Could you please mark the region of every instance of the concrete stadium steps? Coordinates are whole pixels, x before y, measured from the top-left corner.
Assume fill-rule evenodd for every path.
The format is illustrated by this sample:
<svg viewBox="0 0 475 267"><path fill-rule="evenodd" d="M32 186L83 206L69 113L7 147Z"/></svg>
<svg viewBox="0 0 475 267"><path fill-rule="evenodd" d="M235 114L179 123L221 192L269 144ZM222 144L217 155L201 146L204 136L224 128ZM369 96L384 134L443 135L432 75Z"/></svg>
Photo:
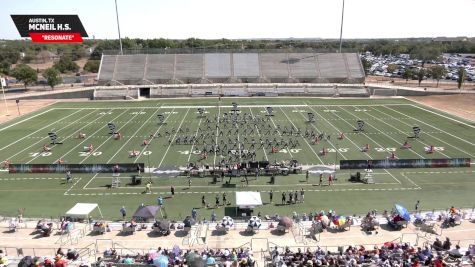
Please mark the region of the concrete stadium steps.
<svg viewBox="0 0 475 267"><path fill-rule="evenodd" d="M261 53L259 55L261 71L262 76L270 81L281 79L288 79L289 77L288 58L288 54L284 53L280 54L269 54Z"/></svg>
<svg viewBox="0 0 475 267"><path fill-rule="evenodd" d="M256 78L260 77L259 57L257 53L232 53L233 63L234 77L241 78Z"/></svg>
<svg viewBox="0 0 475 267"><path fill-rule="evenodd" d="M184 82L185 83L189 81L193 81L203 78L203 54L176 54L175 74L175 78Z"/></svg>
<svg viewBox="0 0 475 267"><path fill-rule="evenodd" d="M147 67L145 71L145 79L153 81L163 81L164 84L166 81L174 79L175 55L171 55L165 54L163 55L159 54L157 55L153 54L148 55Z"/></svg>
<svg viewBox="0 0 475 267"><path fill-rule="evenodd" d="M144 74L146 59L146 55L125 55L117 57L117 62L115 68L114 80L125 80L140 81L144 78Z"/></svg>
<svg viewBox="0 0 475 267"><path fill-rule="evenodd" d="M228 78L232 76L231 69L231 54L204 54L205 66L205 77L210 78Z"/></svg>
<svg viewBox="0 0 475 267"><path fill-rule="evenodd" d="M317 54L316 57L318 64L320 72L320 77L325 79L347 79L348 75L344 58L342 54Z"/></svg>
<svg viewBox="0 0 475 267"><path fill-rule="evenodd" d="M347 53L349 54L343 54L346 59L348 67L348 76L352 79L360 79L364 78L364 71L359 56L356 54L351 54Z"/></svg>
<svg viewBox="0 0 475 267"><path fill-rule="evenodd" d="M309 82L313 81L317 77L319 76L319 72L317 69L315 54L311 53L296 53L294 54L290 54L288 59L288 63L290 68L290 73L291 77L296 78L300 78Z"/></svg>
<svg viewBox="0 0 475 267"><path fill-rule="evenodd" d="M113 79L113 78L117 56L103 55L101 63L100 72L97 79L102 80L109 81Z"/></svg>

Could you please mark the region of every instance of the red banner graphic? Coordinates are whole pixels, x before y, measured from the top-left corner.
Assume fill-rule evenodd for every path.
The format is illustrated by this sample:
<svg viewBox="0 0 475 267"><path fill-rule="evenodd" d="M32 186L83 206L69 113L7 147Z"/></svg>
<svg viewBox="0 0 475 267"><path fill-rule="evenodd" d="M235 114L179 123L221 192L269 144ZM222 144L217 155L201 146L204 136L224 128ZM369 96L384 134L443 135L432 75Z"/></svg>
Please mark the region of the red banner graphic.
<svg viewBox="0 0 475 267"><path fill-rule="evenodd" d="M80 33L76 32L72 33L59 33L55 32L45 33L36 33L30 32L29 34L32 40L32 42L43 43L81 43L84 41L83 40Z"/></svg>

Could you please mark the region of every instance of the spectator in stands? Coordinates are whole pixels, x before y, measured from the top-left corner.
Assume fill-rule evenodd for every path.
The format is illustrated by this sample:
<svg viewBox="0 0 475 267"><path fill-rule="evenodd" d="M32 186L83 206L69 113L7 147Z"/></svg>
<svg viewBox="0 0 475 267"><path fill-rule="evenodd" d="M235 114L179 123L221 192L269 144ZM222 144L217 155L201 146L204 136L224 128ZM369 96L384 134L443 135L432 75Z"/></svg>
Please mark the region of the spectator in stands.
<svg viewBox="0 0 475 267"><path fill-rule="evenodd" d="M9 265L9 261L7 257L4 255L3 250L0 250L0 266L3 267L7 266Z"/></svg>
<svg viewBox="0 0 475 267"><path fill-rule="evenodd" d="M442 250L450 250L451 246L451 243L449 238L447 237L443 244L442 248L444 249Z"/></svg>
<svg viewBox="0 0 475 267"><path fill-rule="evenodd" d="M124 264L134 264L135 262L134 258L127 254L123 261Z"/></svg>
<svg viewBox="0 0 475 267"><path fill-rule="evenodd" d="M449 251L449 255L455 258L459 258L463 256L463 255L460 250L460 246L458 245L456 245L455 248Z"/></svg>
<svg viewBox="0 0 475 267"><path fill-rule="evenodd" d="M434 250L439 251L443 250L443 245L439 238L436 238L436 239L433 244L432 247Z"/></svg>

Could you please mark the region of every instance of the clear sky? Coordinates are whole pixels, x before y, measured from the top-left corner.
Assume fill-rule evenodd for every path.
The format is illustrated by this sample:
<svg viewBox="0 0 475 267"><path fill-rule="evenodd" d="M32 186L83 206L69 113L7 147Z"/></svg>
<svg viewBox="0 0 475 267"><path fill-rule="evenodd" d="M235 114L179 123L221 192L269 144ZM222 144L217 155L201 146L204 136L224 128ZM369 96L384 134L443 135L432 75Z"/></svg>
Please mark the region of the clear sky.
<svg viewBox="0 0 475 267"><path fill-rule="evenodd" d="M262 38L339 38L342 0L158 0L118 0L121 31L123 37L138 38L160 38L183 39L191 37L208 39L225 38L235 39ZM345 0L345 18L343 38L388 38L454 36L475 37L475 0ZM117 28L115 16L114 0L0 0L0 39L19 39L19 34L11 19L9 14L78 14L90 37L113 39L117 37Z"/></svg>

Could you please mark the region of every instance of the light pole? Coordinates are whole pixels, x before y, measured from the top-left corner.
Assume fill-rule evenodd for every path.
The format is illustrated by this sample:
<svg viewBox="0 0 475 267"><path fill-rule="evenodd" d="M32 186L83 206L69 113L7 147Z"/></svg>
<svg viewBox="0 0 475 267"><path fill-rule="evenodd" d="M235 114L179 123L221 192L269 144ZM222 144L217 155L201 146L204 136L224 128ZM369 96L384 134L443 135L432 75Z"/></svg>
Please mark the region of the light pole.
<svg viewBox="0 0 475 267"><path fill-rule="evenodd" d="M122 56L123 52L121 38L119 22L118 11L117 4L117 0L115 0L116 17L117 23L118 32L120 48L120 53Z"/></svg>
<svg viewBox="0 0 475 267"><path fill-rule="evenodd" d="M342 51L342 34L343 30L344 14L345 0L343 0L342 9L341 21L340 38L339 53L343 52Z"/></svg>

